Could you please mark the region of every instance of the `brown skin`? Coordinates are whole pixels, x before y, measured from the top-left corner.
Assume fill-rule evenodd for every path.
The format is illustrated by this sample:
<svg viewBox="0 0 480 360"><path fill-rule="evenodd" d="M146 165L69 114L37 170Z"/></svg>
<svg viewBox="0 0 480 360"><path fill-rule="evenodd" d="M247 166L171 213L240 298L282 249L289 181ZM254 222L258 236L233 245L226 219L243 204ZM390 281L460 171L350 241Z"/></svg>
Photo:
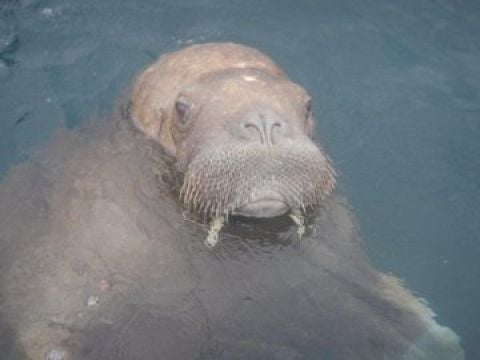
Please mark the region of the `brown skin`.
<svg viewBox="0 0 480 360"><path fill-rule="evenodd" d="M135 85L131 100L131 115L137 127L158 141L177 161L177 168L186 175L182 195L186 205L205 213L218 216L231 213L257 217L270 217L282 214L290 210L298 210L319 205L335 186L335 174L325 154L312 142L313 122L310 97L304 89L287 78L271 59L254 49L241 45L229 43L195 45L163 56L140 75Z"/></svg>

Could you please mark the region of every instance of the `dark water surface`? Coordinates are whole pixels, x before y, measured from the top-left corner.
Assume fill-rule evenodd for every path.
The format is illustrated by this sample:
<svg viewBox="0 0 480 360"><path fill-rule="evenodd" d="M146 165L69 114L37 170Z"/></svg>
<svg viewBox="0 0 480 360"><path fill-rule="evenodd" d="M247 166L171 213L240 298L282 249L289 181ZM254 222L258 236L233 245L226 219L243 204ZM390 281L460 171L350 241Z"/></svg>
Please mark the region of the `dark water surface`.
<svg viewBox="0 0 480 360"><path fill-rule="evenodd" d="M57 128L76 128L85 120L107 114L137 72L160 54L191 43L228 40L240 42L262 49L273 57L293 79L306 87L313 97L319 135L333 160L340 175L340 186L352 205L373 262L381 269L401 277L416 294L427 299L438 316L438 321L454 329L460 335L468 360L480 359L480 317L480 261L480 3L476 1L369 1L153 1L70 1L0 0L0 171L4 174L9 167L27 158L35 146L47 142ZM10 343L5 336L0 342Z"/></svg>

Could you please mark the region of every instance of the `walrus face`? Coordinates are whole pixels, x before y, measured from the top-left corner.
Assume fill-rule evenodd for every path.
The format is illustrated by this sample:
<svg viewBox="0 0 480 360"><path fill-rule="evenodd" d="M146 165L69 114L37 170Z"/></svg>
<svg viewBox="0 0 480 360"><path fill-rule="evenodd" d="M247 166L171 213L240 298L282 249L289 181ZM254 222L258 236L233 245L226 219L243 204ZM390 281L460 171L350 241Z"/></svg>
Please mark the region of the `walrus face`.
<svg viewBox="0 0 480 360"><path fill-rule="evenodd" d="M298 210L316 206L331 192L335 184L334 171L325 155L311 140L313 124L310 98L304 89L288 80L257 69L230 69L205 76L182 89L176 98L169 127L175 147L178 169L185 176L180 195L187 206L202 213L217 217L230 214L254 217L272 217L284 214L290 210Z"/></svg>

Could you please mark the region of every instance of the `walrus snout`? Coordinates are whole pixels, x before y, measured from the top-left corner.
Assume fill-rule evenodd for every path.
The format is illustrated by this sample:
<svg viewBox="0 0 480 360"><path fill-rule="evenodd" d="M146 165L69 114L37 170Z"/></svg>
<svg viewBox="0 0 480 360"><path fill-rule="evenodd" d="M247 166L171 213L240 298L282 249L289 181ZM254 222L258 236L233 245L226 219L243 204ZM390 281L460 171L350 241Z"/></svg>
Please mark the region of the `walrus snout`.
<svg viewBox="0 0 480 360"><path fill-rule="evenodd" d="M335 173L328 158L311 141L284 141L269 148L258 142L222 144L205 146L189 163L185 172L184 181L180 194L187 206L199 212L215 216L239 213L254 217L271 217L280 215L290 210L303 209L320 205L325 197L330 194L335 185Z"/></svg>

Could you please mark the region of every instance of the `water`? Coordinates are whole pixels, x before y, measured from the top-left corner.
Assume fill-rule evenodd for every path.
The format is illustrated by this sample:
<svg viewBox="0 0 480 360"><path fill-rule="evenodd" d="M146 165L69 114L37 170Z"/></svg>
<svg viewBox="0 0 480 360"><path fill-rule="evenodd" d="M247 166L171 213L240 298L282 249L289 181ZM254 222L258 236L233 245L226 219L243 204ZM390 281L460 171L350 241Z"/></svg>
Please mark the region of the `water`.
<svg viewBox="0 0 480 360"><path fill-rule="evenodd" d="M14 164L26 159L36 146L48 141L57 128L78 128L83 121L109 113L136 73L158 55L193 42L232 40L258 47L271 55L293 79L306 87L313 97L319 135L340 173L340 186L352 205L373 262L382 270L392 272L405 280L409 288L428 300L441 322L455 330L461 337L468 359L480 359L480 350L475 342L480 336L479 290L480 184L480 4L475 1L306 1L294 5L289 1L187 1L97 2L14 0L0 3L0 168L3 173Z"/></svg>

